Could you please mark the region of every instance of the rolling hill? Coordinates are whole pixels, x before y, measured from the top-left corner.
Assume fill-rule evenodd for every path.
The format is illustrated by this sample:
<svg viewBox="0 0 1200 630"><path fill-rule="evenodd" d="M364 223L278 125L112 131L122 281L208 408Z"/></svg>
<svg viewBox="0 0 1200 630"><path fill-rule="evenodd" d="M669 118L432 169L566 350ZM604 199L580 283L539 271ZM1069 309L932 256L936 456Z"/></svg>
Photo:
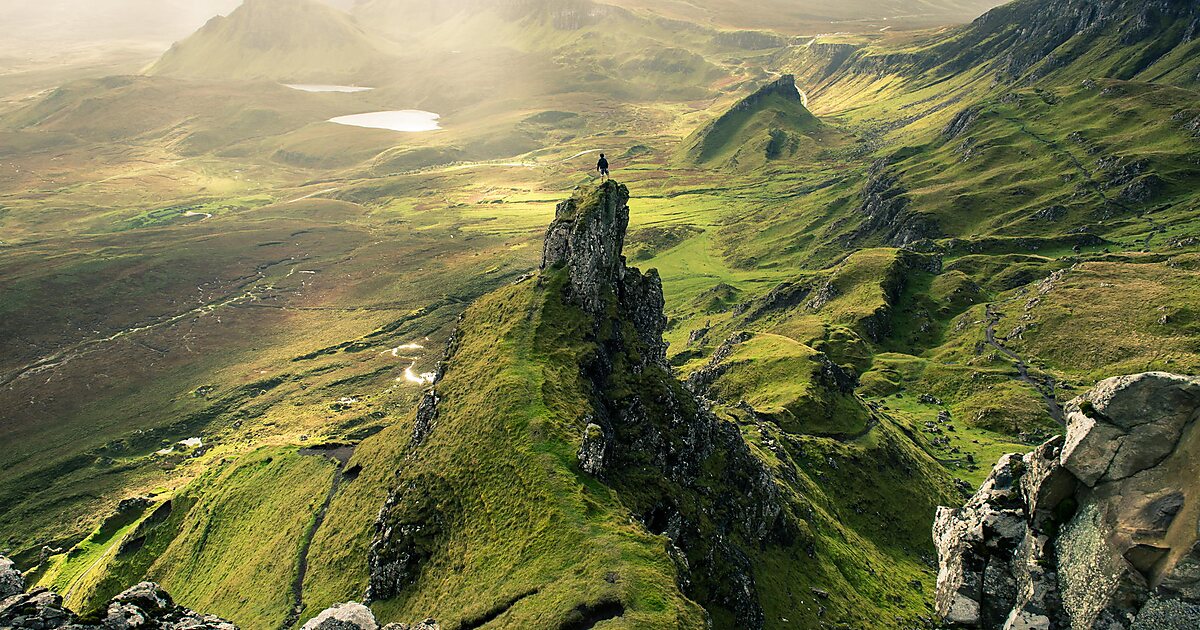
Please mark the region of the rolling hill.
<svg viewBox="0 0 1200 630"><path fill-rule="evenodd" d="M343 82L352 83L379 71L389 58L387 41L370 34L349 15L316 0L247 0L227 17L215 17L193 35L176 44L148 69L150 75L197 79L268 79L286 82L334 83Z"/></svg>
<svg viewBox="0 0 1200 630"><path fill-rule="evenodd" d="M754 91L709 124L699 129L683 142L682 150L685 157L703 165L749 169L760 168L769 162L794 158L800 153L815 153L825 149L824 143L829 140L831 145L839 139L838 134L826 127L807 110L792 75L786 75Z"/></svg>

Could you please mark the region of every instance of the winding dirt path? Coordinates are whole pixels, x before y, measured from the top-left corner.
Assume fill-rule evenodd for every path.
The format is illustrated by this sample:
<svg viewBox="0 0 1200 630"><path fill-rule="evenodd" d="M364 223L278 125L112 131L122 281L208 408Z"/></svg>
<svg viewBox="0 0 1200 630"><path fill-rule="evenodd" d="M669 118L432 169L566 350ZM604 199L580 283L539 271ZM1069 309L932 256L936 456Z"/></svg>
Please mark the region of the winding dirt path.
<svg viewBox="0 0 1200 630"><path fill-rule="evenodd" d="M315 536L325 520L332 502L345 477L346 466L354 451L353 445L327 451L320 451L316 449L301 449L301 455L323 455L335 462L336 466L330 487L308 531L302 539L297 554L298 559L297 570L292 586L293 606L286 619L280 626L280 630L288 630L296 626L305 607L303 596L304 582L307 574L309 553Z"/></svg>
<svg viewBox="0 0 1200 630"><path fill-rule="evenodd" d="M212 313L219 309L257 300L260 292L272 289L271 286L257 287L253 286L266 278L265 271L272 267L291 262L291 258L263 265L257 269L256 275L244 277L236 281L233 289L221 297L192 309L145 324L122 330L105 337L85 340L41 358L0 377L0 388L5 387L18 380L54 369L73 360L97 351L107 344L133 335L173 324L193 316L200 316Z"/></svg>
<svg viewBox="0 0 1200 630"><path fill-rule="evenodd" d="M995 329L1000 320L1001 316L994 308L994 304L987 304L985 308L987 320L985 332L986 342L991 346L1013 361L1018 371L1017 379L1033 387L1043 399L1052 418L1061 426L1065 426L1065 416L1061 405L1056 398L1053 377L1036 377L1031 374L1029 364L1019 355L999 342L995 335Z"/></svg>

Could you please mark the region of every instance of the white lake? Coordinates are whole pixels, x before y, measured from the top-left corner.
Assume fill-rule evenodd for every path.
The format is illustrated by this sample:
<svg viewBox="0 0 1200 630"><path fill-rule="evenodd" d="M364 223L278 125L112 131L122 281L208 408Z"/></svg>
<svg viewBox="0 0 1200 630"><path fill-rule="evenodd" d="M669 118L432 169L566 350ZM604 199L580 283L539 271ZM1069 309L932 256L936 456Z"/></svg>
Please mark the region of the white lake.
<svg viewBox="0 0 1200 630"><path fill-rule="evenodd" d="M440 115L435 113L417 110L399 110L368 113L338 117L328 120L333 123L350 126L389 130L403 132L425 132L438 130L442 128L439 123Z"/></svg>
<svg viewBox="0 0 1200 630"><path fill-rule="evenodd" d="M284 84L289 88L300 91L318 93L356 93L369 91L375 89L370 87L349 86L339 85L309 84Z"/></svg>

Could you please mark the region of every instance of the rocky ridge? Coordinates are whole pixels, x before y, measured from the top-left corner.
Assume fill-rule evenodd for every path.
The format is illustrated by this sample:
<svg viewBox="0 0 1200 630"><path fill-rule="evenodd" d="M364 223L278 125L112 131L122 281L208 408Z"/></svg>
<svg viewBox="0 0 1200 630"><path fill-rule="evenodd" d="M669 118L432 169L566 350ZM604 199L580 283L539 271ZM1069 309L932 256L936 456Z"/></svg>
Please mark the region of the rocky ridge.
<svg viewBox="0 0 1200 630"><path fill-rule="evenodd" d="M93 614L87 619L66 608L62 596L48 589L39 586L26 592L25 580L10 559L0 555L0 630L130 630L138 628L150 630L237 630L237 625L213 615L201 614L176 604L168 593L157 584L150 582L139 583L122 592L110 601L99 615ZM415 624L392 623L381 627L370 609L360 603L348 602L330 607L303 625L303 630L440 630L440 625L432 618Z"/></svg>
<svg viewBox="0 0 1200 630"><path fill-rule="evenodd" d="M583 430L576 446L578 470L615 490L643 528L668 540L668 556L676 563L680 589L705 606L729 611L744 628L761 628L764 622L748 551L789 539L789 524L774 476L751 452L736 426L718 419L672 375L666 361L664 298L658 273L629 267L622 253L629 221L629 190L611 180L594 187L584 187L558 206L555 219L547 230L540 274L526 280L529 291L548 292L550 300L578 313L588 351L574 359L590 411L576 422ZM371 554L370 600L390 599L412 585L425 563L436 554L440 539L461 526L463 508L450 489L431 478L403 479L380 513ZM417 444L413 457L430 457L442 419L420 425L424 444ZM456 346L472 342L461 330L447 355L446 374L453 375L458 368ZM440 400L420 416L438 419L437 407L453 403L439 383ZM600 607L619 615L625 604L613 601Z"/></svg>
<svg viewBox="0 0 1200 630"><path fill-rule="evenodd" d="M631 495L637 486L627 474L632 471L656 470L665 482L659 491L633 502L645 527L670 539L681 574L689 576L683 590L694 595L698 586L711 597L707 603L731 610L746 628L761 628L763 621L749 559L735 540L759 546L785 539L787 528L781 497L772 474L754 457L735 427L718 419L671 375L666 363L667 346L662 337L667 324L661 282L655 270L644 272L628 267L621 253L629 216L627 187L609 181L595 190L596 198L578 194L560 206L555 220L548 229L542 271L563 267L569 274L568 298L593 315L602 350L583 369L593 383L594 412L579 453L581 468ZM621 329L626 323L634 334L605 337L603 330ZM705 471L705 461L724 461L718 472ZM633 395L613 395L614 391L631 391ZM616 306L615 322L607 306ZM708 494L705 501L694 497Z"/></svg>
<svg viewBox="0 0 1200 630"><path fill-rule="evenodd" d="M1026 456L1008 455L1001 459L978 492L961 509L939 508L933 532L940 555L936 608L945 621L956 627L1014 630L1039 629L1172 630L1194 627L1200 616L1200 408L1200 379L1161 372L1108 379L1067 405L1067 436L1051 439Z"/></svg>

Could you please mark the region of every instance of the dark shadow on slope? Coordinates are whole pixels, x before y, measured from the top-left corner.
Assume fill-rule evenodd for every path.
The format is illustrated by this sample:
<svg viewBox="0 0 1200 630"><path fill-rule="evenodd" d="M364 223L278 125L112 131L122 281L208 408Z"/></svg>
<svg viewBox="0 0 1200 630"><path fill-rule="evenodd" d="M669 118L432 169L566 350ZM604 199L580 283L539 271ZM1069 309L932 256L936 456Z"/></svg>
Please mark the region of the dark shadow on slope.
<svg viewBox="0 0 1200 630"><path fill-rule="evenodd" d="M559 630L591 630L598 623L623 616L625 612L625 606L618 600L607 600L592 604L582 604L576 607L570 614L569 618L559 626Z"/></svg>
<svg viewBox="0 0 1200 630"><path fill-rule="evenodd" d="M457 630L475 630L495 620L507 612L515 605L519 602L538 593L540 589L534 589L498 604L481 615L463 621L457 626Z"/></svg>

